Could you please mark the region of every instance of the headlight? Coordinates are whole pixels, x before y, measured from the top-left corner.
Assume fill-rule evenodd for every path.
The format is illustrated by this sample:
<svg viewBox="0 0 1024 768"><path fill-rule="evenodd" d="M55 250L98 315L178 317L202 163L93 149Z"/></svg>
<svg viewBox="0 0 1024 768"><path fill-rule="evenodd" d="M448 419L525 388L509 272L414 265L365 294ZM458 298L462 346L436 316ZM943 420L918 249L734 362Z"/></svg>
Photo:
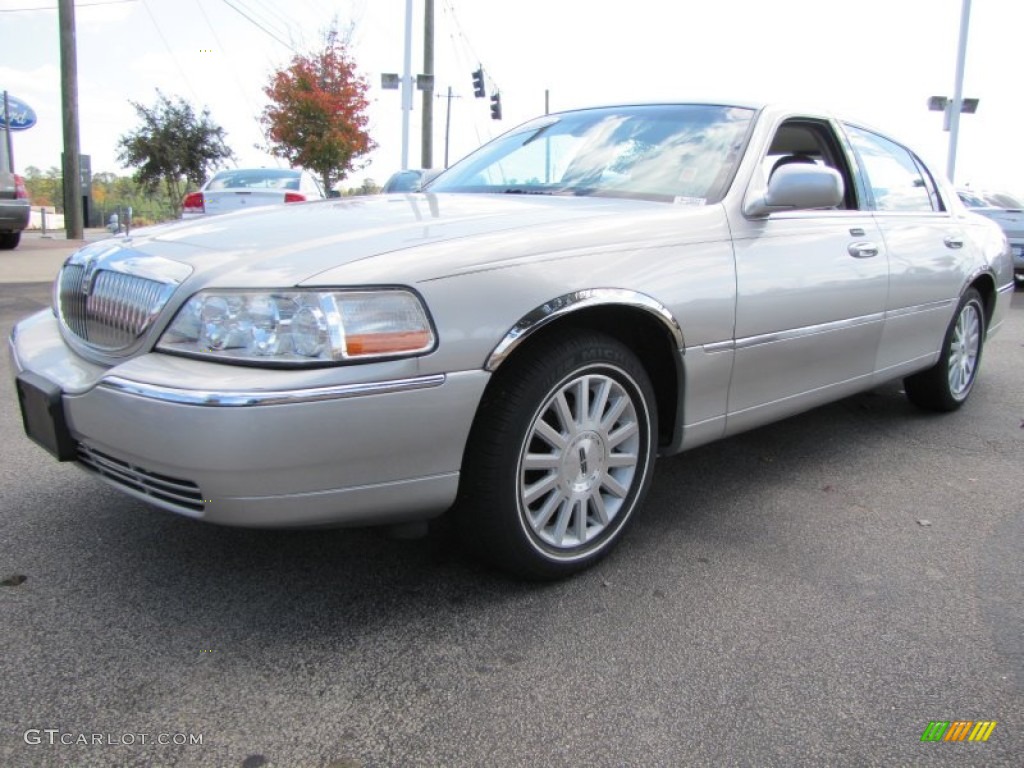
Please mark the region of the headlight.
<svg viewBox="0 0 1024 768"><path fill-rule="evenodd" d="M412 291L398 289L307 291L201 291L190 298L181 308L157 344L157 350L210 358L218 361L289 365L316 364L421 354L431 351L436 343L433 329L422 302Z"/></svg>

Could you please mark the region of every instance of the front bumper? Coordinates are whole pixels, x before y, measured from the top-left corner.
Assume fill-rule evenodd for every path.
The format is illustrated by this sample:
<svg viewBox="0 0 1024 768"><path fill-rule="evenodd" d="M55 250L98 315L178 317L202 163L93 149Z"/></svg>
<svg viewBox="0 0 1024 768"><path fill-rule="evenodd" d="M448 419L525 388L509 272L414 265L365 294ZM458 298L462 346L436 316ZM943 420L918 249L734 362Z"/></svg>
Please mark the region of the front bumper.
<svg viewBox="0 0 1024 768"><path fill-rule="evenodd" d="M17 325L9 345L15 373L29 372L60 387L59 402L79 465L128 494L174 512L220 524L260 527L385 524L427 519L442 513L454 502L463 452L472 420L490 374L480 370L437 375L414 375L375 381L345 381L345 377L366 376L366 366L330 369L337 381L325 387L323 370L316 372L317 383L299 387L293 374L286 389L250 385L266 371L245 369L250 386L211 388L209 372L232 367L153 354L149 367L168 365L167 383L155 384L123 373L130 365L105 369L80 359L64 344L53 316L43 311Z"/></svg>

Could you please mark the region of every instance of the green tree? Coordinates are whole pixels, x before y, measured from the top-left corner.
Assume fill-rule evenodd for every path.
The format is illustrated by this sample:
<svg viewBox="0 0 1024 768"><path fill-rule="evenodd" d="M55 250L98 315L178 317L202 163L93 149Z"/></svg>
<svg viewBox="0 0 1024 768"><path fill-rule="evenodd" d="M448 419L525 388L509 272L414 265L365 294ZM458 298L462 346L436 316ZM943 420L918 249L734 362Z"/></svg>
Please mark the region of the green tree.
<svg viewBox="0 0 1024 768"><path fill-rule="evenodd" d="M368 83L357 72L344 41L339 36L335 26L325 36L323 49L310 55L294 55L289 66L274 73L264 91L271 102L264 110L261 118L272 155L286 159L292 166L305 168L319 174L326 191L357 167L357 160L377 146L367 132Z"/></svg>
<svg viewBox="0 0 1024 768"><path fill-rule="evenodd" d="M198 116L191 106L180 97L172 100L157 90L157 103L151 107L131 102L141 121L141 125L118 140L118 159L124 166L136 168L135 180L149 192L156 193L162 183L175 208L176 213L180 212L182 199L189 186L196 188L204 183L210 169L233 157L233 153L225 144L225 131L211 120L208 108Z"/></svg>
<svg viewBox="0 0 1024 768"><path fill-rule="evenodd" d="M44 206L55 206L59 209L63 207L62 175L60 169L52 167L45 172L34 166L28 166L24 171L24 180L31 204L35 207Z"/></svg>

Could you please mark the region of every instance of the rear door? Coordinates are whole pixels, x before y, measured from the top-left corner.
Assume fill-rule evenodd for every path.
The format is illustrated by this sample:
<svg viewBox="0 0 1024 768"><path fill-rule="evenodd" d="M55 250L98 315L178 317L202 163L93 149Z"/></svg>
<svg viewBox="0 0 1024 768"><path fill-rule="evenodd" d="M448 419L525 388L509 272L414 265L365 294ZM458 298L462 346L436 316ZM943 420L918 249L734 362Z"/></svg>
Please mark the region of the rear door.
<svg viewBox="0 0 1024 768"><path fill-rule="evenodd" d="M844 124L843 129L848 137L867 184L866 192L889 254L890 288L885 308L887 316L877 362L878 379L890 378L916 368L936 357L946 330L974 264L979 263L979 255L960 218L954 216L940 194L934 179L922 161L908 149L884 136L857 126Z"/></svg>

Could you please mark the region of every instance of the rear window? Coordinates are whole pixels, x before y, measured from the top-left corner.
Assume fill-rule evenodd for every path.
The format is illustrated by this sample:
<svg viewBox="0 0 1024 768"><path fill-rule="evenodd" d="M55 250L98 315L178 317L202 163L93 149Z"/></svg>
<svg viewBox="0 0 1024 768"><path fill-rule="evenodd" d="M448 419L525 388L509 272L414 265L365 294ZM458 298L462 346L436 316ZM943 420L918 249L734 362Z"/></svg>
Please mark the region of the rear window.
<svg viewBox="0 0 1024 768"><path fill-rule="evenodd" d="M250 170L240 170L224 171L217 173L209 183L207 189L212 191L228 189L289 189L298 190L300 183L300 173L296 171L279 169L254 169Z"/></svg>

